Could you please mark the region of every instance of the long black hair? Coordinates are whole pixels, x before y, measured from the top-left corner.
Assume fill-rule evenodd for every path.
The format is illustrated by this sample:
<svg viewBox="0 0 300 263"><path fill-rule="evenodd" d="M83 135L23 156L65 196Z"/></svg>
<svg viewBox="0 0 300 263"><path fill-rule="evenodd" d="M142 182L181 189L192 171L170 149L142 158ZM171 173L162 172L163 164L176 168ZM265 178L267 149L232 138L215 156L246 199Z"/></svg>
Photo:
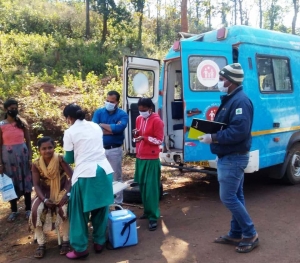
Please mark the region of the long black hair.
<svg viewBox="0 0 300 263"><path fill-rule="evenodd" d="M63 113L63 114L65 118L69 117L73 118L77 120L84 120L85 118L86 113L83 111L82 111L81 107L74 103L71 103L64 108Z"/></svg>
<svg viewBox="0 0 300 263"><path fill-rule="evenodd" d="M16 122L16 126L21 129L23 129L27 128L28 125L26 121L18 115L14 118ZM3 105L4 105L4 109L6 109L6 110L12 105L17 105L18 108L18 101L12 98L10 98L6 100ZM8 116L8 115L6 112L5 117L6 120Z"/></svg>

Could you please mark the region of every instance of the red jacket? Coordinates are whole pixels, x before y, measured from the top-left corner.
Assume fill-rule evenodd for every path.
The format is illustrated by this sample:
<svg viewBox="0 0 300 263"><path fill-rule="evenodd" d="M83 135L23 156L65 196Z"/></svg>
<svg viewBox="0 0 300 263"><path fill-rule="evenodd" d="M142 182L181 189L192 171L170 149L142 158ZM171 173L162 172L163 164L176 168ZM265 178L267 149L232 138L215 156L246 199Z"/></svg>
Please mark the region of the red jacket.
<svg viewBox="0 0 300 263"><path fill-rule="evenodd" d="M164 124L160 118L158 114L153 113L145 120L142 116L138 116L136 120L136 126L137 132L134 137L144 136L144 139L136 143L136 157L140 159L158 159L160 151L159 145L163 144Z"/></svg>

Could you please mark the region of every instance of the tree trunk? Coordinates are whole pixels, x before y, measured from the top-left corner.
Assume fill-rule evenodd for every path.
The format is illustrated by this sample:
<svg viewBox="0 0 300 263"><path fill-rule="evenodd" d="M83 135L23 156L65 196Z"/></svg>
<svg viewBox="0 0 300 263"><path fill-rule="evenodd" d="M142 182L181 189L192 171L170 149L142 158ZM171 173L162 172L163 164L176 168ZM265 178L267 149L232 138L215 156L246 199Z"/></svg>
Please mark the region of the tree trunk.
<svg viewBox="0 0 300 263"><path fill-rule="evenodd" d="M234 0L234 25L238 24L237 23L237 0Z"/></svg>
<svg viewBox="0 0 300 263"><path fill-rule="evenodd" d="M138 40L139 50L141 49L142 45L142 29L143 17L143 13L140 13L139 16L139 23L138 28L139 26L138 31Z"/></svg>
<svg viewBox="0 0 300 263"><path fill-rule="evenodd" d="M160 23L159 25L160 13L161 4L160 0L157 0L157 19L156 23L157 21L156 28L156 43L158 47L160 43ZM166 14L165 15L166 17Z"/></svg>
<svg viewBox="0 0 300 263"><path fill-rule="evenodd" d="M89 0L86 0L86 38L89 39L90 35L90 22L89 7Z"/></svg>
<svg viewBox="0 0 300 263"><path fill-rule="evenodd" d="M105 13L103 16L103 23L102 36L101 40L102 44L106 41L106 37L108 32L107 21L108 23L108 17Z"/></svg>
<svg viewBox="0 0 300 263"><path fill-rule="evenodd" d="M199 25L200 19L200 9L199 11L200 7L200 0L196 0L195 2L196 8L196 19L197 27Z"/></svg>
<svg viewBox="0 0 300 263"><path fill-rule="evenodd" d="M239 7L240 21L241 25L245 24L243 22L243 13L242 4L242 0L239 0Z"/></svg>
<svg viewBox="0 0 300 263"><path fill-rule="evenodd" d="M181 3L181 31L184 32L188 32L188 28L187 11L187 0L182 0Z"/></svg>
<svg viewBox="0 0 300 263"><path fill-rule="evenodd" d="M262 28L262 24L263 20L262 22L263 17L262 6L262 0L259 0L259 28Z"/></svg>
<svg viewBox="0 0 300 263"><path fill-rule="evenodd" d="M296 27L297 17L299 10L299 0L293 0L294 13L292 23L292 34L296 34Z"/></svg>

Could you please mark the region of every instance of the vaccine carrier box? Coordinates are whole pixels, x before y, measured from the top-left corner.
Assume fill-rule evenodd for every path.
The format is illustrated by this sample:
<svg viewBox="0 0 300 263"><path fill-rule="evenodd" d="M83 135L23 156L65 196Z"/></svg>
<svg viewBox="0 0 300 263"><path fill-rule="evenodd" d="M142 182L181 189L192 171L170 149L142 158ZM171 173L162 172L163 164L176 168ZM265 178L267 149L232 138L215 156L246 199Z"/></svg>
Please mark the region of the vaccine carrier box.
<svg viewBox="0 0 300 263"><path fill-rule="evenodd" d="M111 244L113 248L125 247L126 246L136 245L138 242L136 222L136 217L131 211L126 209L122 209L122 210L111 211L109 214L108 221L108 231L109 241Z"/></svg>

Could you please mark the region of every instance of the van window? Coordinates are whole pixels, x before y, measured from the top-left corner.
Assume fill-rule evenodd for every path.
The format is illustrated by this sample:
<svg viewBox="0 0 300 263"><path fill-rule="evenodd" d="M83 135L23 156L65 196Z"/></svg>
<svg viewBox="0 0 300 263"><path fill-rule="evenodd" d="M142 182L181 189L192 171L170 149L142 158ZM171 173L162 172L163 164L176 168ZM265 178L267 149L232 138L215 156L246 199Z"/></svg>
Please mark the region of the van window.
<svg viewBox="0 0 300 263"><path fill-rule="evenodd" d="M289 65L289 61L287 58L269 57L258 56L257 59L258 76L259 78L260 89L262 93L279 92L292 92L292 85L291 81Z"/></svg>
<svg viewBox="0 0 300 263"><path fill-rule="evenodd" d="M154 72L149 70L133 69L132 68L127 70L127 79L128 83L127 85L128 89L127 93L128 97L142 97L153 98L154 90Z"/></svg>
<svg viewBox="0 0 300 263"><path fill-rule="evenodd" d="M190 89L194 91L219 91L216 85L209 87L202 85L199 81L197 75L197 69L199 65L202 61L209 60L214 62L218 65L219 69L218 71L222 68L227 65L227 61L225 57L220 57L200 56L192 56L190 57L189 58L189 71Z"/></svg>

